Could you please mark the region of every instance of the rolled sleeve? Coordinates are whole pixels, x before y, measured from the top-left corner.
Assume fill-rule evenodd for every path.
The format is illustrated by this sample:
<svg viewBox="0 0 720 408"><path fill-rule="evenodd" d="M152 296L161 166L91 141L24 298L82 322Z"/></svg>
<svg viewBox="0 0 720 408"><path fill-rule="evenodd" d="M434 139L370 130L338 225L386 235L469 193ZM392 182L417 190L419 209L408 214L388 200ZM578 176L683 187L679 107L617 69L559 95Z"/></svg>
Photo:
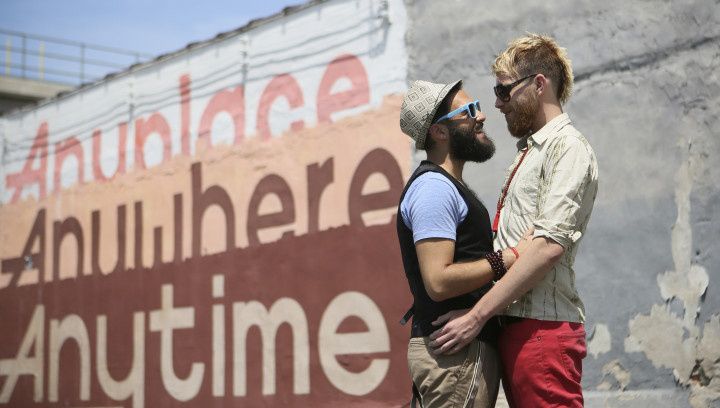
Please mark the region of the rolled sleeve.
<svg viewBox="0 0 720 408"><path fill-rule="evenodd" d="M581 239L582 233L583 212L584 202L587 198L586 191L593 181L593 162L592 153L580 139L570 136L559 138L549 152L544 168L545 177L542 181L538 211L538 216L534 222L535 231L534 237L546 237L558 243L566 249Z"/></svg>

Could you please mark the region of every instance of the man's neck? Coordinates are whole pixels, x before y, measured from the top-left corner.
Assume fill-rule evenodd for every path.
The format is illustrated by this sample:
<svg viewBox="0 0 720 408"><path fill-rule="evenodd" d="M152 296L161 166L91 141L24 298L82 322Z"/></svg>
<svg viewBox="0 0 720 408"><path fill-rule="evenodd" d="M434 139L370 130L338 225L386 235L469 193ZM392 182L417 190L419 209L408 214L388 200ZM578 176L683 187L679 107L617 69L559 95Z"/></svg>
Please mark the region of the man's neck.
<svg viewBox="0 0 720 408"><path fill-rule="evenodd" d="M452 159L448 153L432 153L428 152L428 160L443 168L447 172L451 175L457 180L462 182L462 174L465 162L465 161L456 160Z"/></svg>
<svg viewBox="0 0 720 408"><path fill-rule="evenodd" d="M532 134L537 132L549 122L555 118L563 113L562 107L560 105L552 103L544 103L541 108L538 114L535 118L532 128Z"/></svg>

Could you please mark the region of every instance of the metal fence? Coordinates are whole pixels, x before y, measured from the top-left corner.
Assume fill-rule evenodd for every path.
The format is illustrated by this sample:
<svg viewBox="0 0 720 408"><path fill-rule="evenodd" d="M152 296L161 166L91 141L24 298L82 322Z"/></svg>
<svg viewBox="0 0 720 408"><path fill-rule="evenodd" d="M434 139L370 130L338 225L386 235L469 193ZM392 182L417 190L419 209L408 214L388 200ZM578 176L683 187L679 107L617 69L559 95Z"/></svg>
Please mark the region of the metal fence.
<svg viewBox="0 0 720 408"><path fill-rule="evenodd" d="M5 48L2 54L2 75L30 79L74 85L95 81L109 73L122 70L132 64L151 59L153 55L122 49L51 37L30 34L0 28L0 39Z"/></svg>

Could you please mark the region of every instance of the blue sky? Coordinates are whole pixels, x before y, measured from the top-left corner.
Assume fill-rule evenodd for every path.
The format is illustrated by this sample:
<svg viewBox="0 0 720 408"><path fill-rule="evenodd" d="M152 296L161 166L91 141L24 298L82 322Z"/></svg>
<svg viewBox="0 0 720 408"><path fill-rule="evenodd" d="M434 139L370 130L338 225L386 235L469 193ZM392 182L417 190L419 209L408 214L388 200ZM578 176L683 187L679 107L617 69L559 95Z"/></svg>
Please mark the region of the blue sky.
<svg viewBox="0 0 720 408"><path fill-rule="evenodd" d="M187 0L67 0L63 1L39 0L1 0L0 5L0 29L25 32L30 34L55 37L76 41L138 51L155 56L182 48L188 43L210 39L220 32L229 31L242 26L252 19L264 17L275 13L290 5L302 4L306 0L219 0L215 1ZM0 33L0 45L4 48L0 62L4 67L8 40L14 51L10 61L17 66L20 62L20 38ZM76 48L44 44L45 52L73 55L78 53ZM69 63L55 62L61 70L71 70ZM27 48L37 50L39 42L27 41ZM88 50L87 58L112 59L106 55L92 56ZM32 57L26 55L26 64L32 65ZM48 70L52 62L46 58L45 66ZM99 71L92 73L96 76L103 74ZM108 72L118 70L109 68Z"/></svg>

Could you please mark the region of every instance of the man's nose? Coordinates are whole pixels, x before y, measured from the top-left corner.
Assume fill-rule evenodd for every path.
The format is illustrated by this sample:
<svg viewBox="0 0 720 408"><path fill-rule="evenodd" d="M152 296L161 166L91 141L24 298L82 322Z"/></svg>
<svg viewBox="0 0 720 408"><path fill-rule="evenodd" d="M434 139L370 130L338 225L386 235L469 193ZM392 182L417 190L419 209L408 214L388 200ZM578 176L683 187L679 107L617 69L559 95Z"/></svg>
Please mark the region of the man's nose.
<svg viewBox="0 0 720 408"><path fill-rule="evenodd" d="M486 119L486 115L481 111L479 112L478 112L475 118L475 123L478 124L483 124Z"/></svg>
<svg viewBox="0 0 720 408"><path fill-rule="evenodd" d="M505 104L501 99L496 96L495 105L494 105L497 109L501 109L504 105Z"/></svg>

